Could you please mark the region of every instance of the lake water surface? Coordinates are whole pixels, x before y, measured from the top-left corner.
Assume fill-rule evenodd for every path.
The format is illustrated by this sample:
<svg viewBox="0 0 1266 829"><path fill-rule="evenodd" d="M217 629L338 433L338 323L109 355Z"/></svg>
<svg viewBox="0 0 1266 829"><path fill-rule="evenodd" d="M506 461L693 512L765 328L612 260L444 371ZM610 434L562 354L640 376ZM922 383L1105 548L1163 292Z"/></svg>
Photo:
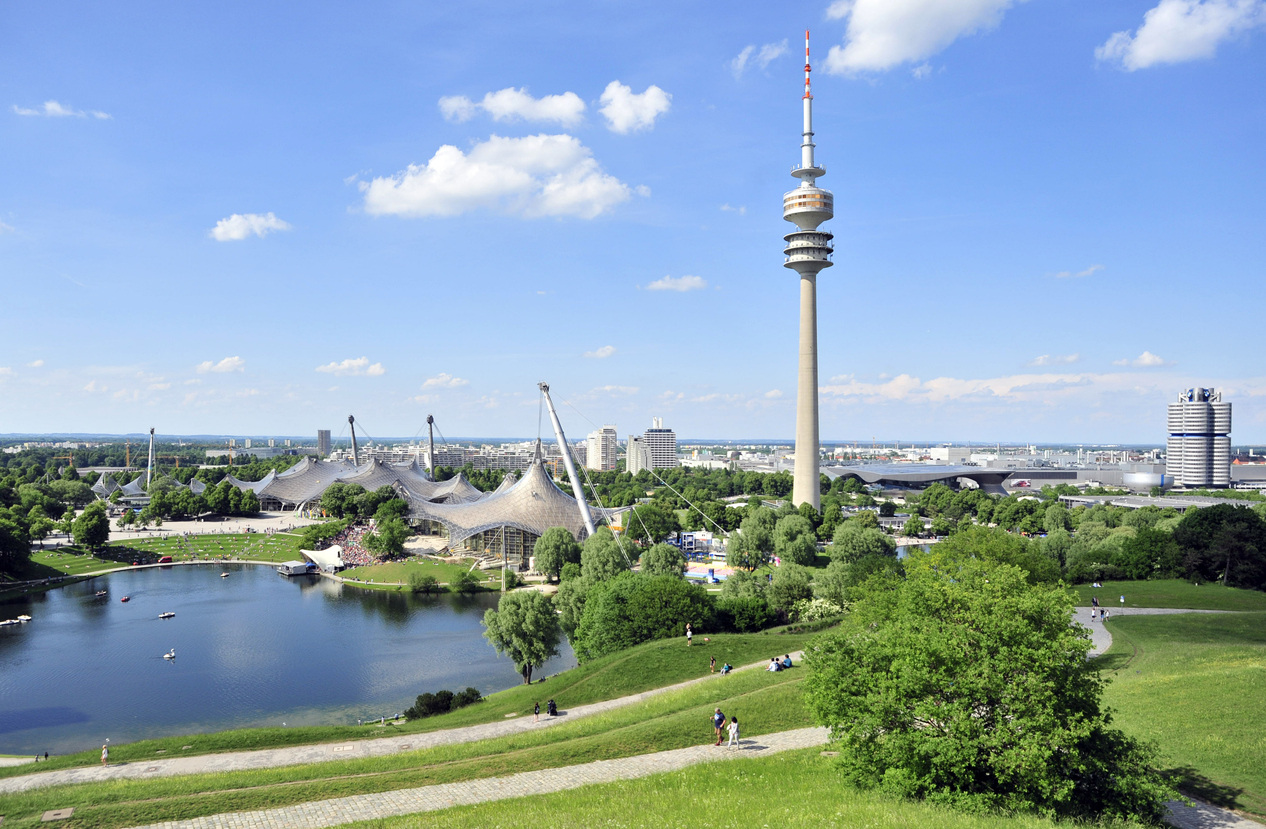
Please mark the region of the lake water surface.
<svg viewBox="0 0 1266 829"><path fill-rule="evenodd" d="M0 620L27 613L34 620L21 626L0 627L0 754L64 753L151 737L255 726L345 724L400 712L421 692L474 687L487 694L521 682L512 662L498 654L482 636L482 616L498 599L498 594L426 597L353 588L313 576L288 579L265 567L229 564L128 570L0 605ZM564 641L557 656L536 673L543 677L574 666L575 657ZM165 661L161 655L175 648L177 658ZM175 612L173 619L159 620L159 612ZM98 600L93 594L105 588L109 596Z"/></svg>

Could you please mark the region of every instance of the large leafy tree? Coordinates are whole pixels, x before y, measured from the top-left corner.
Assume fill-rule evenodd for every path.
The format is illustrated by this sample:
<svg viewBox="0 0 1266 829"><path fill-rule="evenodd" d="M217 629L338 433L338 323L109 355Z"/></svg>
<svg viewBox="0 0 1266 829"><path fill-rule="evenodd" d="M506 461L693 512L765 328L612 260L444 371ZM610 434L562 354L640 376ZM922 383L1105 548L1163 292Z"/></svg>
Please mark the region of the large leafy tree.
<svg viewBox="0 0 1266 829"><path fill-rule="evenodd" d="M75 543L92 550L96 550L105 545L109 537L109 523L104 503L99 501L88 505L78 517L73 520L72 531Z"/></svg>
<svg viewBox="0 0 1266 829"><path fill-rule="evenodd" d="M815 532L812 523L800 514L792 514L779 519L775 526L773 536L775 554L784 561L799 565L810 566L816 562L817 549Z"/></svg>
<svg viewBox="0 0 1266 829"><path fill-rule="evenodd" d="M1266 523L1252 509L1226 504L1216 505L1187 512L1174 531L1173 539L1181 550L1183 571L1190 578L1206 581L1225 579L1228 586L1266 589Z"/></svg>
<svg viewBox="0 0 1266 829"><path fill-rule="evenodd" d="M503 594L496 610L489 609L484 616L485 636L499 652L511 657L526 684L530 684L533 670L540 667L549 658L558 654L558 646L562 635L557 615L549 598L538 591L524 590Z"/></svg>
<svg viewBox="0 0 1266 829"><path fill-rule="evenodd" d="M564 565L570 562L581 563L581 548L570 531L562 527L553 527L545 531L536 541L533 548L533 554L536 560L535 564L537 571L557 580Z"/></svg>
<svg viewBox="0 0 1266 829"><path fill-rule="evenodd" d="M634 542L652 544L663 540L673 533L679 531L680 527L676 514L652 503L638 505L624 518L625 536Z"/></svg>
<svg viewBox="0 0 1266 829"><path fill-rule="evenodd" d="M998 528L974 526L965 529L936 544L932 549L932 555L949 560L975 559L982 561L1011 564L1021 568L1027 573L1029 580L1035 583L1053 583L1061 577L1058 560L1047 554L1042 545Z"/></svg>
<svg viewBox="0 0 1266 829"><path fill-rule="evenodd" d="M807 654L806 703L819 722L830 727L842 771L852 784L971 808L1027 811L1072 818L1159 821L1173 793L1152 767L1153 752L1114 729L1099 704L1104 684L1096 667L1085 659L1090 645L1084 630L1072 624L1072 605L1066 590L1030 582L1021 568L974 558L948 560L917 552L907 559L907 579L859 597L841 632L822 638Z"/></svg>
<svg viewBox="0 0 1266 829"><path fill-rule="evenodd" d="M773 532L777 522L777 518L773 511L764 507L757 506L749 508L748 515L743 519L737 537L731 534L727 546L727 565L750 572L769 562L774 546Z"/></svg>
<svg viewBox="0 0 1266 829"><path fill-rule="evenodd" d="M832 559L846 563L852 563L871 555L896 557L896 543L880 530L866 527L855 518L840 524L833 537L830 553Z"/></svg>
<svg viewBox="0 0 1266 829"><path fill-rule="evenodd" d="M610 580L594 584L586 597L583 615L571 641L580 661L587 661L650 640L683 635L688 622L696 629L707 627L713 616L711 600L703 587L671 575L652 576L634 573L624 573Z"/></svg>
<svg viewBox="0 0 1266 829"><path fill-rule="evenodd" d="M632 564L609 528L601 527L583 543L581 557L581 566L584 577L592 581L605 580L630 569Z"/></svg>
<svg viewBox="0 0 1266 829"><path fill-rule="evenodd" d="M684 576L687 564L684 554L678 547L667 543L659 543L654 545L641 556L641 570L644 574L653 575L668 575L680 578Z"/></svg>

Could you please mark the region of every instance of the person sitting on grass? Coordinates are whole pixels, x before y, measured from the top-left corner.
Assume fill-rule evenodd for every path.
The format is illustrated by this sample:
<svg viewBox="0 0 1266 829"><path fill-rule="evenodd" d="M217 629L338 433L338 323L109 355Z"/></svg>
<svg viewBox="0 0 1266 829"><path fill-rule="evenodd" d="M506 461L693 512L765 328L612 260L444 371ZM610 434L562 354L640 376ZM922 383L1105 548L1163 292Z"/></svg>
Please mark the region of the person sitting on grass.
<svg viewBox="0 0 1266 829"><path fill-rule="evenodd" d="M781 662L783 668L786 669L793 667L793 663L789 654L786 654L783 659L782 664Z"/></svg>
<svg viewBox="0 0 1266 829"><path fill-rule="evenodd" d="M721 674L725 675L731 672L734 669L728 663L724 663L721 669Z"/></svg>

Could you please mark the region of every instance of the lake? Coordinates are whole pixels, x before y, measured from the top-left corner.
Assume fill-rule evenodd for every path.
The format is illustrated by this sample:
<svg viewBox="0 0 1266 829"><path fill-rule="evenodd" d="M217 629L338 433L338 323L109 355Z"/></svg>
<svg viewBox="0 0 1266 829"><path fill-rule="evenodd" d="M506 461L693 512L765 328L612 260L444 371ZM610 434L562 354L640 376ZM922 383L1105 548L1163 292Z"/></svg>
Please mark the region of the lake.
<svg viewBox="0 0 1266 829"><path fill-rule="evenodd" d="M283 578L270 567L216 564L121 571L38 595L0 603L0 620L27 614L34 619L25 625L0 627L0 754L61 754L146 738L256 726L347 724L403 711L419 693L473 686L487 694L522 682L511 661L498 655L482 635L482 614L497 603L499 594L420 596L355 588L315 576ZM575 656L564 641L559 655L535 674L542 677L576 666ZM158 615L170 610L176 617L162 621ZM97 600L93 594L104 588L109 596ZM161 658L174 648L175 660Z"/></svg>

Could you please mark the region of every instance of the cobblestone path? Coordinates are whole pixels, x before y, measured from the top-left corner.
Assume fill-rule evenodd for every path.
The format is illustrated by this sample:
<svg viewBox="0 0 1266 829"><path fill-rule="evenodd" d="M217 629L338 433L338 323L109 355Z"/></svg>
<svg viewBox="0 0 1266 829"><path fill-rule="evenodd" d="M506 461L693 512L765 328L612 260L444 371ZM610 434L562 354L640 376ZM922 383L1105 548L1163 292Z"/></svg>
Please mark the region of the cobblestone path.
<svg viewBox="0 0 1266 829"><path fill-rule="evenodd" d="M142 829L314 829L347 823L437 810L457 806L561 791L592 784L631 779L677 770L703 762L746 757L760 757L787 750L823 745L827 738L827 729L808 728L762 736L742 741L742 749L731 749L710 744L614 760L597 761L581 765L527 772L507 776L332 799L273 809L216 815L148 825Z"/></svg>

